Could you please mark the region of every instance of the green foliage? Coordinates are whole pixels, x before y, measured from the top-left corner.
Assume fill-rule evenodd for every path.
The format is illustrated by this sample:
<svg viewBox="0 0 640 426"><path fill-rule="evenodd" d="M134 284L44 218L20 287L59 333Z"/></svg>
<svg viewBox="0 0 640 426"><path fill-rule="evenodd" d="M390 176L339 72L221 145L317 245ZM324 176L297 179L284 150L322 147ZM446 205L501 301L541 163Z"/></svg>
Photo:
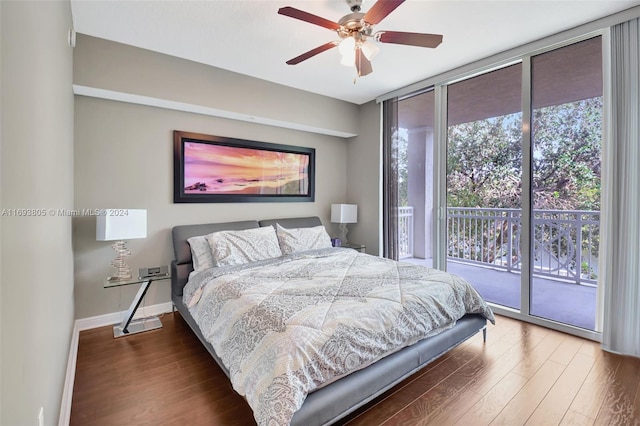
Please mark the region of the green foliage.
<svg viewBox="0 0 640 426"><path fill-rule="evenodd" d="M602 112L602 98L594 98L586 100L534 110L533 131L533 185L535 208L542 209L586 210L600 210L600 201Z"/></svg>
<svg viewBox="0 0 640 426"><path fill-rule="evenodd" d="M408 166L409 162L408 153L408 130L400 128L393 135L394 151L397 161L396 161L398 176L398 206L403 207L408 206L408 183L409 179L408 172Z"/></svg>
<svg viewBox="0 0 640 426"><path fill-rule="evenodd" d="M532 185L533 207L537 210L580 210L599 211L601 184L602 97L540 108L533 111L532 124ZM519 113L450 126L448 130L447 157L447 206L452 207L489 208L521 208L523 150L521 141L522 133L522 119ZM578 239L578 229L573 224L577 219L566 219L573 213L543 213L547 220L545 226L536 229L534 253L541 256L546 253L565 260L568 268L576 269L584 277L594 279L595 274L585 262L577 264L576 252L597 258L599 249L599 225L581 225L581 235ZM514 261L518 255L516 236L506 220L496 219L492 229L478 228L473 219L469 219L469 226L458 229L455 221L449 223L449 255L489 263ZM512 242L512 249L506 247L507 242Z"/></svg>
<svg viewBox="0 0 640 426"><path fill-rule="evenodd" d="M503 208L518 207L520 203L520 181L522 158L522 152L520 145L521 113L498 117L448 127L447 162L447 175L448 205L458 207L499 207Z"/></svg>
<svg viewBox="0 0 640 426"><path fill-rule="evenodd" d="M532 182L535 209L587 210L600 210L600 154L601 148L602 98L591 98L586 100L536 109L533 113L532 151L533 159ZM447 160L447 204L452 207L519 208L521 195L522 155L521 139L522 131L521 113L517 113L448 127Z"/></svg>

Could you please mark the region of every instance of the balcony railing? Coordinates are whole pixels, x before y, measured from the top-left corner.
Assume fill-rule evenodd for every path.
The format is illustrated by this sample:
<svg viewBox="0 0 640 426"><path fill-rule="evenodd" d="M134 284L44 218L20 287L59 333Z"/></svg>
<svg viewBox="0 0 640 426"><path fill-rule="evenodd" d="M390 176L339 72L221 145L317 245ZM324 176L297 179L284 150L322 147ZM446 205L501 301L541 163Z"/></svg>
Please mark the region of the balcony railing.
<svg viewBox="0 0 640 426"><path fill-rule="evenodd" d="M582 284L593 285L597 284L599 244L599 230L600 212L594 211L533 210L534 239L532 259L533 275L554 278ZM477 208L447 208L448 259L465 263L482 265L509 271L521 271L521 211L517 209ZM413 257L413 208L404 206L399 212L400 258Z"/></svg>
<svg viewBox="0 0 640 426"><path fill-rule="evenodd" d="M399 246L399 258L401 259L413 257L414 239L414 220L413 207L398 207L398 220L399 236L398 240Z"/></svg>

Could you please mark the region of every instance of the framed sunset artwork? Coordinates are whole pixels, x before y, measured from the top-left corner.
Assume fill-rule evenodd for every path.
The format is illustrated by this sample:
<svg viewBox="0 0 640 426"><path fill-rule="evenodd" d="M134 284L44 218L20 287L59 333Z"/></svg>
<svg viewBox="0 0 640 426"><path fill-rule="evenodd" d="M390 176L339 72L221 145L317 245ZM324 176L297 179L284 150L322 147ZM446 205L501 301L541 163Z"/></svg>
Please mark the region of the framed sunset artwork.
<svg viewBox="0 0 640 426"><path fill-rule="evenodd" d="M192 133L174 130L174 203L216 202L221 203L248 202L314 202L315 149Z"/></svg>

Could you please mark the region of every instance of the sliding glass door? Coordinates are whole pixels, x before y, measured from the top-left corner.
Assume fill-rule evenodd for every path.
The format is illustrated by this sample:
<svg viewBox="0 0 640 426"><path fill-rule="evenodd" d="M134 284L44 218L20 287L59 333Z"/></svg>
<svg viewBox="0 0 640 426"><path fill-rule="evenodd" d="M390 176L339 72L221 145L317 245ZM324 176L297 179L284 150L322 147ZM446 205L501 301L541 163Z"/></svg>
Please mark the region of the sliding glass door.
<svg viewBox="0 0 640 426"><path fill-rule="evenodd" d="M520 291L521 253L520 248L521 222L522 130L521 93L522 64L516 64L511 66L462 81L448 86L446 167L447 205L446 223L447 235L447 270L465 277L487 301L516 309L520 308Z"/></svg>
<svg viewBox="0 0 640 426"><path fill-rule="evenodd" d="M531 136L532 154L532 228L531 240L532 272L530 294L530 314L539 317L591 330L595 330L595 323L599 244L601 152L603 99L602 92L602 45L600 36L538 55L531 58L532 128Z"/></svg>
<svg viewBox="0 0 640 426"><path fill-rule="evenodd" d="M388 213L396 219L398 256L401 260L442 267L467 279L483 297L505 313L585 336L592 336L596 328L596 306L598 278L601 156L603 109L602 39L598 36L558 48L525 56L503 67L394 101L393 162L397 183L392 185L399 201Z"/></svg>
<svg viewBox="0 0 640 426"><path fill-rule="evenodd" d="M433 89L398 101L398 130L397 137L398 151L398 259L431 267L433 263L433 239L435 224L433 186L434 168L434 113L435 103Z"/></svg>
<svg viewBox="0 0 640 426"><path fill-rule="evenodd" d="M526 58L524 62L447 85L446 188L447 270L463 276L491 303L519 311L523 315L592 331L595 327L599 247L600 185L603 100L602 93L602 59L601 36ZM527 119L522 118L522 93L526 93Z"/></svg>

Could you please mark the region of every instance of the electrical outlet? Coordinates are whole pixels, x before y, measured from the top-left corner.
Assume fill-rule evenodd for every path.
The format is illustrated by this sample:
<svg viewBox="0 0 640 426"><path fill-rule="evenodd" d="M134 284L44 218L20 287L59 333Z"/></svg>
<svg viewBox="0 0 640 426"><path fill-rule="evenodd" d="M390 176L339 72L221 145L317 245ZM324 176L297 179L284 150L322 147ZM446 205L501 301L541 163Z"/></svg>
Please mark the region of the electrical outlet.
<svg viewBox="0 0 640 426"><path fill-rule="evenodd" d="M41 406L40 409L38 417L38 426L44 426L44 407Z"/></svg>

